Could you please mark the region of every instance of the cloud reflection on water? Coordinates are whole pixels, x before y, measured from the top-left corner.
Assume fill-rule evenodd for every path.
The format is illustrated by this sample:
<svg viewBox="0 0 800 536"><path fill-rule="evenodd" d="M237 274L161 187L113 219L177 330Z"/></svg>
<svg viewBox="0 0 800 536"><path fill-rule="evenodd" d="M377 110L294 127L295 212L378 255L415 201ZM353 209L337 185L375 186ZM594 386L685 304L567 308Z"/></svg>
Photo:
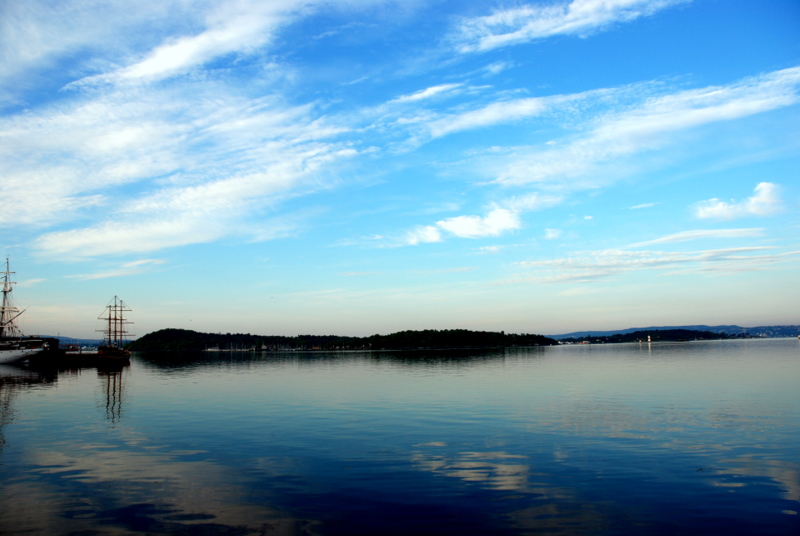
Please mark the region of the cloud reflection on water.
<svg viewBox="0 0 800 536"><path fill-rule="evenodd" d="M580 489L553 485L554 477L543 469L537 472L531 469L531 457L501 451L445 453L417 450L412 454L412 461L419 470L425 471L479 485L498 492L505 492L504 499L520 505L518 509L513 508L506 516L513 526L523 531L545 532L552 531L567 534L577 534L610 524L608 507L605 512L581 496ZM446 448L446 442L432 442L415 446L415 448L439 447Z"/></svg>
<svg viewBox="0 0 800 536"><path fill-rule="evenodd" d="M14 491L14 485L8 490L21 500L15 509L5 513L3 524L38 533L46 533L54 527L59 527L52 534L96 529L100 524L112 534L129 530L151 532L172 532L194 528L208 534L271 534L292 535L307 534L312 523L291 518L267 506L253 503L242 477L226 467L209 461L188 461L182 458L188 453L174 454L165 449L160 453L147 453L101 445L61 444L57 450L38 449L30 455L31 472L40 475L35 481L20 484L28 489ZM34 517L28 512L38 512Z"/></svg>
<svg viewBox="0 0 800 536"><path fill-rule="evenodd" d="M0 499L7 506L0 514L0 533L58 534L77 533L112 535L135 532L158 533L168 532L237 535L304 535L313 533L314 522L295 519L255 500L246 482L246 476L230 468L207 459L210 455L203 451L172 450L168 445L156 445L134 429L126 429L122 417L123 377L117 373L99 373L101 396L97 403L123 443L89 443L81 436L59 439L24 452L18 463L25 470L26 476L4 479ZM6 382L0 386L4 408L2 426L13 422L13 397L30 385Z"/></svg>

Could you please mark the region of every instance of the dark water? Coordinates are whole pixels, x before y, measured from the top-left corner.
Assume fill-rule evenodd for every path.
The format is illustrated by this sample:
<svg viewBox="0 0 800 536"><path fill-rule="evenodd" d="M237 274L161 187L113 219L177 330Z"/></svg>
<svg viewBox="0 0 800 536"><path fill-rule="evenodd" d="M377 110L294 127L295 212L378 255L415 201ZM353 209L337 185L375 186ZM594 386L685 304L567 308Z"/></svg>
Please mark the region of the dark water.
<svg viewBox="0 0 800 536"><path fill-rule="evenodd" d="M645 535L800 534L800 345L796 339L514 349L481 352L150 355L140 354L122 371L79 370L37 373L4 366L0 383L0 534L135 534L243 535L247 534L396 535L640 534Z"/></svg>

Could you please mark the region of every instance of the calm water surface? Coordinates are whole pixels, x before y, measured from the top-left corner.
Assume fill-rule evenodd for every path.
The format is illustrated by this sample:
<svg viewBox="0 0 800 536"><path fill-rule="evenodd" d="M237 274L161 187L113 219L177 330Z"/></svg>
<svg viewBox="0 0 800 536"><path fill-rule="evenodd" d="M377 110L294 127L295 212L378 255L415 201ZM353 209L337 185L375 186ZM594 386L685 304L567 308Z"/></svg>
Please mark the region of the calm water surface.
<svg viewBox="0 0 800 536"><path fill-rule="evenodd" d="M0 534L389 535L656 534L800 534L800 345L796 339L553 347L476 352L138 355L121 371L76 370L35 372L4 366L0 381Z"/></svg>

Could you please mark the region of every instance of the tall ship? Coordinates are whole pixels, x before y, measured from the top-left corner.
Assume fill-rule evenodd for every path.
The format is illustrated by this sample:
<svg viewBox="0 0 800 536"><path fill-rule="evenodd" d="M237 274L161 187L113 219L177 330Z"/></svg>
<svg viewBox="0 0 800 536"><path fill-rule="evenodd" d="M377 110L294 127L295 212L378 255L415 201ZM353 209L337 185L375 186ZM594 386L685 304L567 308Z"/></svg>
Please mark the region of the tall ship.
<svg viewBox="0 0 800 536"><path fill-rule="evenodd" d="M124 314L132 310L122 301L116 295L107 306L103 316L97 318L106 322L104 329L98 331L104 332L104 339L102 344L98 348L98 357L125 359L129 359L131 352L123 348L127 338L130 334L125 327L133 323L125 319Z"/></svg>
<svg viewBox="0 0 800 536"><path fill-rule="evenodd" d="M26 311L15 307L12 300L12 292L14 283L11 279L11 275L15 273L10 271L10 264L7 256L5 270L1 272L2 276L2 308L0 312L0 363L11 363L25 360L45 351L46 347L46 342L42 338L24 336L15 321Z"/></svg>

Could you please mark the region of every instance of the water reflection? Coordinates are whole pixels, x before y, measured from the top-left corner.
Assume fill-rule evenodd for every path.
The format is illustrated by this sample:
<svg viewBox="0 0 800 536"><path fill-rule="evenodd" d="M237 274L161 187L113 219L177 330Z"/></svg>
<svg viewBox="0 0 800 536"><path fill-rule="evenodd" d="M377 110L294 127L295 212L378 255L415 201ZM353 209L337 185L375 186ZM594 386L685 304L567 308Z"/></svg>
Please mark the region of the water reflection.
<svg viewBox="0 0 800 536"><path fill-rule="evenodd" d="M626 509L607 501L597 501L583 488L580 478L566 478L558 475L558 467L564 460L557 460L554 452L551 457L539 452L536 461L527 455L514 454L506 451L460 452L450 455L431 451L429 447L447 447L441 443L417 445L428 452L417 451L413 459L418 469L483 487L500 494L492 500L500 500L508 504L509 508L504 517L509 521L507 532L525 534L553 533L574 534L615 532L625 527ZM621 533L638 533L631 526Z"/></svg>
<svg viewBox="0 0 800 536"><path fill-rule="evenodd" d="M522 493L533 493L528 478L530 471L526 456L512 454L504 452L466 452L458 453L454 458L434 453L415 452L412 456L412 461L421 470L456 478L469 482L479 482L489 488L501 491L516 491ZM439 445L445 446L444 442Z"/></svg>
<svg viewBox="0 0 800 536"><path fill-rule="evenodd" d="M289 364L307 367L313 367L323 364L340 364L355 361L367 360L377 365L390 364L411 368L433 367L437 368L471 366L492 362L502 363L506 359L543 357L546 349L536 347L504 348L502 349L457 349L405 351L349 351L233 352L136 352L136 359L150 367L169 373L189 372L211 368L236 368L244 366L283 366Z"/></svg>
<svg viewBox="0 0 800 536"><path fill-rule="evenodd" d="M121 419L124 394L123 367L119 370L98 370L98 376L101 380L105 380L105 411L106 419L114 425Z"/></svg>
<svg viewBox="0 0 800 536"><path fill-rule="evenodd" d="M29 389L33 386L46 386L55 382L58 376L42 374L15 365L4 364L0 366L0 456L6 444L4 431L5 427L14 421L15 411L13 404L14 399L21 390Z"/></svg>
<svg viewBox="0 0 800 536"><path fill-rule="evenodd" d="M750 477L754 479L766 479L775 483L781 490L783 498L794 503L794 510L787 512L796 515L798 507L800 507L800 463L793 463L780 460L760 459L753 456L745 456L733 459L727 459L722 462L726 467L717 469L716 474L721 477L714 485L743 487L746 483L740 477Z"/></svg>
<svg viewBox="0 0 800 536"><path fill-rule="evenodd" d="M776 344L700 344L496 350L478 352L225 354L139 354L128 369L61 371L48 380L59 389L41 389L43 376L15 386L2 421L9 445L0 454L0 501L20 507L0 510L0 533L161 534L434 534L728 534L739 529L762 534L796 533L800 500L800 399L796 387L800 371L794 346Z"/></svg>
<svg viewBox="0 0 800 536"><path fill-rule="evenodd" d="M249 490L241 476L218 464L197 460L203 453L170 452L168 448L156 448L144 453L134 445L112 449L110 445L97 446L87 449L85 445L72 445L74 452L66 444L57 449L40 449L32 461L30 469L37 477L21 495L15 509L2 514L3 528L13 527L17 533L60 534L101 529L110 533L125 531L140 533L219 534L277 534L286 535L305 534L310 523L292 519L271 508L251 502Z"/></svg>
<svg viewBox="0 0 800 536"><path fill-rule="evenodd" d="M253 495L248 476L223 464L215 463L208 451L177 448L149 438L139 430L126 427L123 418L130 367L47 368L44 372L25 367L2 367L0 377L0 447L5 446L4 428L18 424L34 432L40 441L19 435L12 443L16 447L9 458L1 449L0 502L15 506L0 508L0 534L101 534L160 533L222 535L303 535L312 533L314 522L295 519L259 502ZM86 397L78 396L77 405L70 407L70 394L61 399L68 403L62 408L44 404L42 414L49 427L34 428L36 424L25 411L15 409L14 402L25 402L24 396L43 386L56 386L60 379L66 393L71 393L95 376L100 395L97 405L114 432L108 434L93 425L98 418L85 410ZM68 433L59 433L65 426ZM26 402L41 400L37 397Z"/></svg>

